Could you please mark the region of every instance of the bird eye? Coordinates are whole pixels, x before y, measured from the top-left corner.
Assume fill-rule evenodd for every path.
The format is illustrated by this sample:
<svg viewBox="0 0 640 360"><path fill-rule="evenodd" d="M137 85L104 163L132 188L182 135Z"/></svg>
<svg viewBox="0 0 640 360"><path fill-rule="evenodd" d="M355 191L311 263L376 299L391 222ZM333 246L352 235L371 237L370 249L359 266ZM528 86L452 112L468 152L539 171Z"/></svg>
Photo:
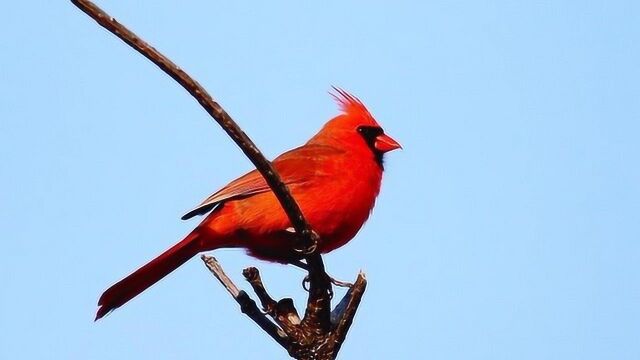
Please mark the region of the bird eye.
<svg viewBox="0 0 640 360"><path fill-rule="evenodd" d="M358 132L361 133L366 140L372 140L376 137L384 133L383 129L381 127L377 126L366 126L362 125L364 126L359 126L357 129Z"/></svg>
<svg viewBox="0 0 640 360"><path fill-rule="evenodd" d="M358 127L357 130L361 135L371 150L375 153L376 151L375 146L376 138L384 133L383 129L378 126L367 126L363 125Z"/></svg>

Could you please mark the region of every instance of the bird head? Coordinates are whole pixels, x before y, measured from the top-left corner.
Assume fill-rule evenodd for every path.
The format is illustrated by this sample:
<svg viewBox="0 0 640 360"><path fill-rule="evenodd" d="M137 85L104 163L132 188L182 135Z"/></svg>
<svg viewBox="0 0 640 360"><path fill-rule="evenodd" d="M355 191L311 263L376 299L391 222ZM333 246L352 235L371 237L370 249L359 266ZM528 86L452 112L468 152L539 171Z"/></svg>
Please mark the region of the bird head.
<svg viewBox="0 0 640 360"><path fill-rule="evenodd" d="M390 136L386 134L380 125L370 113L364 104L356 97L339 88L333 87L334 90L331 94L337 103L342 113L329 121L324 126L308 143L331 143L363 153L373 154L378 162L382 165L382 158L385 153L393 150L401 148L400 144Z"/></svg>

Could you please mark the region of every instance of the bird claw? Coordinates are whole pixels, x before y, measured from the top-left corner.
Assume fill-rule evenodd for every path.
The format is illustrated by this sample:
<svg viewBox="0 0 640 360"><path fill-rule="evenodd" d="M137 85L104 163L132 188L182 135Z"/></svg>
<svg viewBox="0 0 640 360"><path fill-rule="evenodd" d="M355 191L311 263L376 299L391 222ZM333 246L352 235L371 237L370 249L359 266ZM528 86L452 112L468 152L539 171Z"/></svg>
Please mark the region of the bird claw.
<svg viewBox="0 0 640 360"><path fill-rule="evenodd" d="M306 256L306 255L310 255L316 252L318 246L317 241L313 241L315 242L310 246L304 249L297 250L300 252L300 253Z"/></svg>
<svg viewBox="0 0 640 360"><path fill-rule="evenodd" d="M306 275L302 282L302 286L305 291L309 292L310 290L308 284L310 284L310 280L308 275ZM329 298L332 299L333 299L334 293L331 287L328 290Z"/></svg>
<svg viewBox="0 0 640 360"><path fill-rule="evenodd" d="M313 242L309 247L301 248L303 249L295 248L293 249L304 256L306 256L315 253L318 248L318 235L314 232L312 233L316 236L312 236Z"/></svg>
<svg viewBox="0 0 640 360"><path fill-rule="evenodd" d="M331 283L336 286L339 287L351 288L353 285L352 283L339 280L336 279L328 275L327 275ZM302 282L302 286L304 290L308 292L309 290L308 284L310 283L309 275L306 275ZM333 298L333 291L330 287L329 292L330 299L331 298Z"/></svg>
<svg viewBox="0 0 640 360"><path fill-rule="evenodd" d="M349 288L353 287L353 283L343 281L335 279L331 277L329 277L332 284L333 284L338 287L342 287Z"/></svg>

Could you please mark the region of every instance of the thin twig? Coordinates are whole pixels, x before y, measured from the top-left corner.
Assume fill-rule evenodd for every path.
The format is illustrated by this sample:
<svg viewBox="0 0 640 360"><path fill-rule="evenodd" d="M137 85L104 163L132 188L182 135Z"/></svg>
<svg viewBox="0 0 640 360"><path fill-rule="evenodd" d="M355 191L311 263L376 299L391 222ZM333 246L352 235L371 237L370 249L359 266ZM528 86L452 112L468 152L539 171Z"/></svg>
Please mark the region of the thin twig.
<svg viewBox="0 0 640 360"><path fill-rule="evenodd" d="M221 267L214 258L203 255L202 259L210 270L239 304L243 313L247 315L282 346L294 357L300 359L335 359L352 321L366 287L366 280L362 273L332 315L330 307L331 284L325 271L323 262L318 250L318 236L306 221L298 205L277 173L255 145L226 112L200 84L167 58L90 1L82 0L70 0L75 5L101 25L151 61L187 90L229 135L260 172L276 196L299 237L301 252L307 262L310 282L309 297L304 317L301 322L291 299L282 299L276 303L267 293L255 268L255 277L247 277L265 307L282 328L278 327L261 312L254 301L228 278Z"/></svg>
<svg viewBox="0 0 640 360"><path fill-rule="evenodd" d="M273 316L274 316L276 311L277 303L268 293L263 283L258 269L254 267L250 267L243 270L243 275L253 288L254 292L258 297L262 305L264 311Z"/></svg>
<svg viewBox="0 0 640 360"><path fill-rule="evenodd" d="M210 271L223 285L240 306L242 311L249 317L277 342L286 349L290 346L290 340L284 332L275 324L264 315L257 306L255 302L243 291L238 288L225 273L220 265L214 257L203 255L200 257Z"/></svg>
<svg viewBox="0 0 640 360"><path fill-rule="evenodd" d="M261 302L263 308L289 337L293 339L299 339L302 335L299 325L301 322L293 303L293 299L286 298L276 302L268 293L261 279L258 268L251 267L244 270L243 274L252 287Z"/></svg>
<svg viewBox="0 0 640 360"><path fill-rule="evenodd" d="M317 250L318 237L306 221L298 205L282 180L271 164L256 146L231 117L212 97L200 84L173 62L93 3L87 0L70 0L74 4L98 23L155 64L190 93L235 142L255 166L265 179L281 204L300 239L303 249L314 249L306 257L310 279L310 289L309 306L305 314L306 321L327 325L330 318L330 297L331 285L327 277L322 259Z"/></svg>
<svg viewBox="0 0 640 360"><path fill-rule="evenodd" d="M237 299L239 295L240 291L237 287L226 274L215 257L204 255L202 255L201 258L207 267L212 273L228 291L232 297Z"/></svg>
<svg viewBox="0 0 640 360"><path fill-rule="evenodd" d="M356 313L367 285L366 277L363 272L360 272L357 277L356 281L346 294L341 302L334 311L334 314L337 322L332 333L335 348L334 352L337 354L351 326ZM345 301L344 307L342 306Z"/></svg>
<svg viewBox="0 0 640 360"><path fill-rule="evenodd" d="M317 291L311 291L310 303L323 304L330 302L329 294L331 285L326 278L324 264L317 248L319 238L306 221L298 205L277 172L257 147L230 116L199 83L169 59L93 3L87 0L71 0L71 2L92 18L100 25L112 33L155 64L190 93L235 142L263 176L278 199L300 239L301 247L306 255L312 290L314 281L317 285ZM322 306L315 306L308 309L306 314L310 316L310 320L317 320L324 321L329 319L329 308Z"/></svg>

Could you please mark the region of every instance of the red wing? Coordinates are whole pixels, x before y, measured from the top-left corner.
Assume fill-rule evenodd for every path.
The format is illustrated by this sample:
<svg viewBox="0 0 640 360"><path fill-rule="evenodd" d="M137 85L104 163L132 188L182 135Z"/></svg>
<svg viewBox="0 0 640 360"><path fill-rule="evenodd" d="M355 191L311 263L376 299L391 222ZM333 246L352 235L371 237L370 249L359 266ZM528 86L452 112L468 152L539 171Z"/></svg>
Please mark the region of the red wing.
<svg viewBox="0 0 640 360"><path fill-rule="evenodd" d="M273 161L273 165L286 185L301 184L307 182L317 174L318 166L329 157L342 153L343 151L328 146L316 145L306 145L284 153ZM195 208L184 215L181 220L185 220L197 215L202 215L212 210L219 204L228 200L241 198L268 191L271 191L262 175L257 170L253 170L230 183L218 191L207 198Z"/></svg>

